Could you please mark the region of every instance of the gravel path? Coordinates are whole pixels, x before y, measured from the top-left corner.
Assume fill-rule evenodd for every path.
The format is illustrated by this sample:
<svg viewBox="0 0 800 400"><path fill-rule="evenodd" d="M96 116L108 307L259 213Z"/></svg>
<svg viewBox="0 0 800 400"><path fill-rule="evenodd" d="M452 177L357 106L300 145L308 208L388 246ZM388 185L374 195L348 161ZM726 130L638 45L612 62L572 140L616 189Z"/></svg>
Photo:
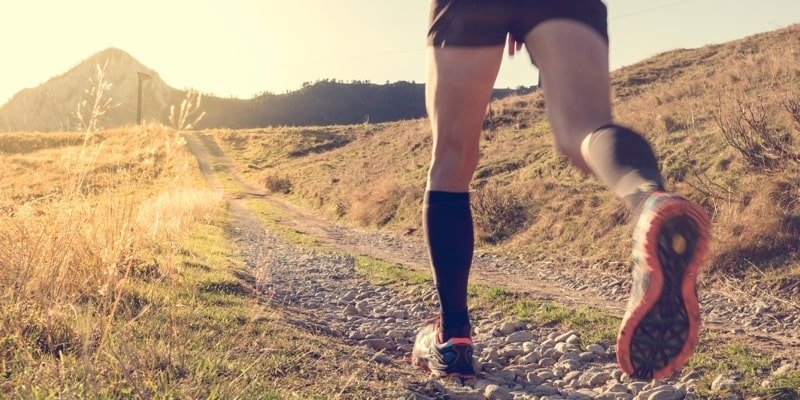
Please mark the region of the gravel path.
<svg viewBox="0 0 800 400"><path fill-rule="evenodd" d="M407 370L415 331L437 310L433 286L375 286L356 273L354 256L322 252L288 242L267 231L242 200L231 200L231 208L235 221L232 236L242 250L247 264L255 273L257 285L268 304L296 317L295 324L309 330L346 339L349 343L375 352L375 361ZM497 313L490 315L473 314L477 356L482 378L465 382L454 380L443 383L425 378L423 372L416 372L420 380L407 383L407 392L394 396L400 398L529 399L673 399L692 398L700 373L688 371L673 380L654 382L632 382L616 367L614 349L583 341L575 333L523 323ZM578 277L549 266L537 265L486 253L475 255L476 279L565 304L580 304L620 311L629 289L627 281L607 274ZM427 257L423 244L417 239L381 233L359 231L327 224L281 199L266 198L287 212L287 220L281 222L347 250L347 254L363 254L427 271ZM724 318L728 321L713 322L718 328L757 338L761 329L777 348L787 349L785 336L775 340L774 331L780 329L791 337L800 337L800 321L795 314L784 314L782 305L753 303L741 304L712 292L701 296L707 319ZM230 163L210 136L189 137L189 143L207 177L211 174L209 165L221 165L230 172ZM242 187L258 193L234 175ZM727 378L714 380L724 386Z"/></svg>
<svg viewBox="0 0 800 400"><path fill-rule="evenodd" d="M242 250L247 265L255 271L257 287L271 307L280 308L297 317L294 323L312 331L346 338L353 346L362 346L378 353L375 362L394 363L406 369L415 333L436 310L434 287L406 286L389 287L372 285L355 271L355 260L353 256L311 250L284 240L265 230L242 200L233 200L231 209L235 222L231 236ZM483 375L481 379L462 382L453 379L443 386L412 384L403 396L422 398L426 396L447 397L469 399L577 399L667 399L682 398L693 391L698 375L686 375L680 380L645 383L631 381L619 371L614 360L614 350L595 344L583 345L575 332L565 332L515 321L498 313L490 315L474 315L476 352Z"/></svg>

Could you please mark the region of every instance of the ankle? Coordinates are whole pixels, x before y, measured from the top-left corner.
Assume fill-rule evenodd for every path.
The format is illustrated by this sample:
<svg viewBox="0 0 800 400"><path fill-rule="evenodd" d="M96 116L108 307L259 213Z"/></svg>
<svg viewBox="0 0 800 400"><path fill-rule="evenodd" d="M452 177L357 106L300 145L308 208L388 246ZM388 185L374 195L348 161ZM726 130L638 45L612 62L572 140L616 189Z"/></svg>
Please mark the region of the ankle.
<svg viewBox="0 0 800 400"><path fill-rule="evenodd" d="M471 337L471 328L468 309L463 309L465 310L441 312L439 324L440 328L439 338L442 343L452 338L458 338Z"/></svg>
<svg viewBox="0 0 800 400"><path fill-rule="evenodd" d="M630 213L631 219L630 218L631 223L635 225L638 221L647 199L655 192L662 192L666 190L661 185L651 184L647 184L639 187L635 192L624 197L623 200Z"/></svg>

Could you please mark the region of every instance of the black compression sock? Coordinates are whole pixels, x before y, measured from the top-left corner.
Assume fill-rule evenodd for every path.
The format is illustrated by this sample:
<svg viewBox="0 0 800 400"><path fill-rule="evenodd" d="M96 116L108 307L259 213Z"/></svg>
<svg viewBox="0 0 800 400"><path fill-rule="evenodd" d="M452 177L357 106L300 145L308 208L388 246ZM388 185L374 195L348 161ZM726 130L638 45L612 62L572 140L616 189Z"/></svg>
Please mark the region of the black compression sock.
<svg viewBox="0 0 800 400"><path fill-rule="evenodd" d="M591 134L588 145L588 163L599 180L606 184L617 196L623 199L635 220L643 202L649 194L656 190L663 190L663 179L659 171L657 159L649 143L639 134L627 128L611 124L598 129Z"/></svg>
<svg viewBox="0 0 800 400"><path fill-rule="evenodd" d="M425 195L423 210L423 227L441 307L444 341L453 335L463 333L465 326L468 337L469 323L467 311L467 287L474 246L473 227L469 198L469 193L458 193L438 191L427 191Z"/></svg>
<svg viewBox="0 0 800 400"><path fill-rule="evenodd" d="M451 338L456 337L462 338L467 337L471 337L471 329L468 309L458 311L442 312L440 315L440 320L442 329L440 338L442 342L446 341Z"/></svg>

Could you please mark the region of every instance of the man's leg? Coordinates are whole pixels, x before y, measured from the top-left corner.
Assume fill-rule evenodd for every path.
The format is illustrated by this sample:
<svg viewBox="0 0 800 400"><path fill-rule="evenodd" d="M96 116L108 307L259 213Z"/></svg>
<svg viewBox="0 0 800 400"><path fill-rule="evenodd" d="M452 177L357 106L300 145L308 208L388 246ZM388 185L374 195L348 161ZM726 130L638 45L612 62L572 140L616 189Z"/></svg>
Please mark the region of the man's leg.
<svg viewBox="0 0 800 400"><path fill-rule="evenodd" d="M486 109L501 61L503 46L488 47L456 47L442 48L428 47L428 72L426 88L426 104L432 128L433 138L432 158L428 178L423 213L423 225L436 285L441 304L442 342L454 337L469 337L469 321L466 301L468 277L473 253L473 230L468 191L471 180L479 158L479 141Z"/></svg>
<svg viewBox="0 0 800 400"><path fill-rule="evenodd" d="M468 190L479 156L479 140L486 109L501 61L503 46L487 47L452 47L444 48L428 47L428 72L426 88L426 103L433 134L432 158L427 182L423 213L423 226L441 306L441 340L446 341L453 337L468 337L470 328L467 307L467 285L473 250L473 229Z"/></svg>
<svg viewBox="0 0 800 400"><path fill-rule="evenodd" d="M637 133L612 123L610 99L610 85L608 61L608 46L604 38L587 25L567 20L551 20L541 24L527 35L526 44L535 58L542 75L547 113L560 150L580 169L592 173L620 197L624 199L633 213L650 191L662 188L663 182L653 150L644 138Z"/></svg>
<svg viewBox="0 0 800 400"><path fill-rule="evenodd" d="M539 24L526 36L526 44L533 54L542 74L547 111L559 148L579 167L592 173L625 201L634 218L633 250L634 264L632 292L617 340L617 358L623 370L635 378L658 379L668 376L688 359L699 338L700 314L696 291L696 281L706 253L709 239L709 222L703 211L683 198L663 192L663 182L653 150L641 135L611 121L607 42L599 33L585 24L564 19L553 19Z"/></svg>
<svg viewBox="0 0 800 400"><path fill-rule="evenodd" d="M428 74L426 88L426 103L432 127L433 141L432 158L423 207L423 227L441 307L438 323L425 325L417 334L412 354L412 363L430 370L435 376L461 376L466 378L474 376L472 345L467 300L467 286L473 251L473 229L468 190L479 157L479 140L486 109L502 57L502 46L482 47L432 47L428 48Z"/></svg>

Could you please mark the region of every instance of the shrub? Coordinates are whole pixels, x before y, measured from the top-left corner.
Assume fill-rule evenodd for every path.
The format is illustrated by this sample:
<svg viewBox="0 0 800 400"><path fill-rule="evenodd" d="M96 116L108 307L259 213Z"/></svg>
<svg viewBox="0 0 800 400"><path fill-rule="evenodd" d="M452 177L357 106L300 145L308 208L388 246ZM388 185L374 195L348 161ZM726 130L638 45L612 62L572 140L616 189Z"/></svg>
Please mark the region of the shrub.
<svg viewBox="0 0 800 400"><path fill-rule="evenodd" d="M490 183L473 192L471 199L473 214L473 219L479 239L488 243L496 243L508 238L518 231L529 221L530 211L524 204L520 196L507 190L502 189Z"/></svg>
<svg viewBox="0 0 800 400"><path fill-rule="evenodd" d="M286 177L280 177L276 175L269 175L265 178L264 182L266 189L273 193L278 193L287 194L291 193L292 189L292 183L290 179Z"/></svg>
<svg viewBox="0 0 800 400"><path fill-rule="evenodd" d="M395 180L391 179L376 184L376 185L354 193L348 213L363 226L382 226L386 225L394 219L401 205L406 204L421 197L419 188L409 185L402 185Z"/></svg>
<svg viewBox="0 0 800 400"><path fill-rule="evenodd" d="M736 107L726 109L720 104L716 120L717 125L721 130L726 141L742 155L749 166L755 170L768 171L776 170L788 160L797 162L798 157L790 130L775 126L769 118L766 105L760 97L756 105L736 98ZM792 113L791 104L787 103L786 108Z"/></svg>

